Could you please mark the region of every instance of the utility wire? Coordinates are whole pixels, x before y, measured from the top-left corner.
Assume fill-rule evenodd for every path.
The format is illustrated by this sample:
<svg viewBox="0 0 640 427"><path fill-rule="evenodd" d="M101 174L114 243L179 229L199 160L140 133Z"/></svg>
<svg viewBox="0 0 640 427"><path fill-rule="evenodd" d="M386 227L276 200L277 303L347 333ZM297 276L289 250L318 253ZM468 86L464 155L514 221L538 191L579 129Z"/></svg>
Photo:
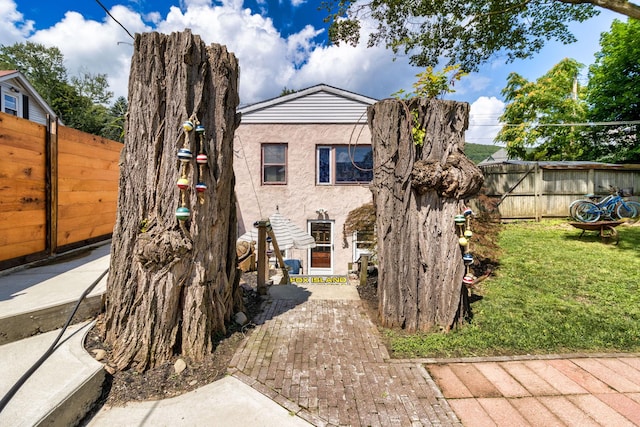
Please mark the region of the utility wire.
<svg viewBox="0 0 640 427"><path fill-rule="evenodd" d="M96 0L96 1L103 9L108 15L110 17L122 28L123 28L128 35L133 39L134 39L134 36L117 20L99 0Z"/></svg>

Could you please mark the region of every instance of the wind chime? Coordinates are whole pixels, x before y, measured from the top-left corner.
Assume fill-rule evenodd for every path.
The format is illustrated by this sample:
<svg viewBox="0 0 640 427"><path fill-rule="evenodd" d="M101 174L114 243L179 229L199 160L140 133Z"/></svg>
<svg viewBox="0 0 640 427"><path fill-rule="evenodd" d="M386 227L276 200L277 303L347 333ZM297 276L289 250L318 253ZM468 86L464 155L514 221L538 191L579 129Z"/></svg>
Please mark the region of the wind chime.
<svg viewBox="0 0 640 427"><path fill-rule="evenodd" d="M470 251L470 240L473 235L471 228L471 218L473 213L471 209L465 209L462 214L457 215L454 217L454 221L459 231L459 243L463 250L462 260L465 266L465 273L463 279L463 284L469 288L473 287L475 280L475 278L470 270L470 266L473 264L474 260L473 256Z"/></svg>
<svg viewBox="0 0 640 427"><path fill-rule="evenodd" d="M177 185L180 190L180 205L177 209L175 214L181 225L184 226L184 222L189 219L191 213L187 204L187 194L190 184L188 177L189 165L193 158L193 154L190 149L191 145L190 138L190 134L194 129L198 137L198 154L196 157L196 162L199 167L198 172L198 181L195 187L198 194L198 199L201 204L204 203L204 193L207 189L207 185L203 182L204 172L204 168L208 161L207 155L204 151L204 144L205 128L201 125L196 117L192 116L189 120L185 121L182 125L184 132L184 140L182 148L179 148L177 156L180 163L180 177L177 182Z"/></svg>

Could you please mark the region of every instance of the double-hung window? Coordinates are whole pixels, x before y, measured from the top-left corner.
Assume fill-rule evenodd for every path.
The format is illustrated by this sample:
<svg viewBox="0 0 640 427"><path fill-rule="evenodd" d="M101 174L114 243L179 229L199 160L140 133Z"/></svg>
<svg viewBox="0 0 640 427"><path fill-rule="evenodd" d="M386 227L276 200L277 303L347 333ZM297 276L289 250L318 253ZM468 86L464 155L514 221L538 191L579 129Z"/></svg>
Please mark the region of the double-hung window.
<svg viewBox="0 0 640 427"><path fill-rule="evenodd" d="M15 115L13 116L18 116L18 97L5 93L3 96L3 111L8 114Z"/></svg>
<svg viewBox="0 0 640 427"><path fill-rule="evenodd" d="M356 184L369 183L373 177L373 156L371 145L365 145L351 146L343 145L335 146L317 146L316 153L317 184L324 185Z"/></svg>
<svg viewBox="0 0 640 427"><path fill-rule="evenodd" d="M287 184L287 144L283 143L268 143L262 145L262 182L264 185L277 184Z"/></svg>

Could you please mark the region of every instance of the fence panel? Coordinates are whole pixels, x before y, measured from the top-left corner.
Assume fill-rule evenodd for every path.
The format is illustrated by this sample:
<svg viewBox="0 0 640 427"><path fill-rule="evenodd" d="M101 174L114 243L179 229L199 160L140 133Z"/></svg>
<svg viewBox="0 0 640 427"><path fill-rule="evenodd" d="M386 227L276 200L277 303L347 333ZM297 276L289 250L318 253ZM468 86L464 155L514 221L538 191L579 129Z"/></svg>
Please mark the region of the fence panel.
<svg viewBox="0 0 640 427"><path fill-rule="evenodd" d="M58 132L58 209L57 244L62 246L81 242L112 233L116 215L119 174L119 157L122 144L66 127L59 127Z"/></svg>
<svg viewBox="0 0 640 427"><path fill-rule="evenodd" d="M46 127L29 121L20 119L4 113L0 113L0 261L46 251L46 215L45 156Z"/></svg>
<svg viewBox="0 0 640 427"><path fill-rule="evenodd" d="M119 177L119 157L123 144L52 123L49 127L9 115L0 112L0 270L47 256L56 252L108 237L112 233L116 215Z"/></svg>
<svg viewBox="0 0 640 427"><path fill-rule="evenodd" d="M609 165L603 164L577 165L570 162L560 162L556 164L552 162L537 163L532 162L512 164L508 163L490 165L482 167L485 178L484 190L485 194L499 200L499 212L502 219L539 219L543 217L567 217L569 203L588 194L606 195L609 191L609 186L633 189L634 195L631 200L639 200L636 194L640 189L640 165Z"/></svg>

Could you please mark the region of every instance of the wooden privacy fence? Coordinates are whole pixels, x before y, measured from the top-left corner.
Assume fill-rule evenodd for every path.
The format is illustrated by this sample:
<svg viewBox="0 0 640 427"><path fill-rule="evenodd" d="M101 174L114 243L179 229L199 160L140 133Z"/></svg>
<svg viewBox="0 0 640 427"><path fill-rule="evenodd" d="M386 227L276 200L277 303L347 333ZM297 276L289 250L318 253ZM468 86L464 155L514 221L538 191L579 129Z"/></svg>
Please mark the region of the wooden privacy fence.
<svg viewBox="0 0 640 427"><path fill-rule="evenodd" d="M119 176L119 156L123 144L50 122L47 127L31 121L0 113L0 270L42 258L96 241L110 238L115 222Z"/></svg>
<svg viewBox="0 0 640 427"><path fill-rule="evenodd" d="M610 186L621 188L633 189L634 193L630 200L638 200L636 193L640 191L640 165L617 165L589 162L540 162L509 161L505 162L480 166L485 178L483 193L490 197L497 199L499 212L502 219L540 219L544 217L567 217L569 203L588 194L606 195Z"/></svg>

